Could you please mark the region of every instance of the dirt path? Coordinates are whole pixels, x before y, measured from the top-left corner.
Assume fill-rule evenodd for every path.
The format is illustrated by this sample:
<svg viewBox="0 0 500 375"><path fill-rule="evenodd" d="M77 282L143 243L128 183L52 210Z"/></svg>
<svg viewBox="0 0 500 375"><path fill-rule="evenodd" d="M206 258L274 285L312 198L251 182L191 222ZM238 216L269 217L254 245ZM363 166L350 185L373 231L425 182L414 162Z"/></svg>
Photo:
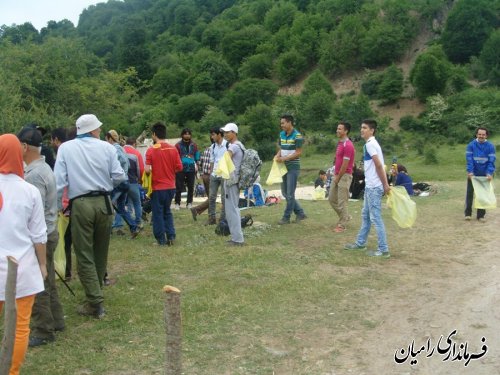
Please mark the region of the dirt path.
<svg viewBox="0 0 500 375"><path fill-rule="evenodd" d="M375 374L420 375L459 374L489 375L500 373L500 293L500 282L497 233L500 226L500 214L496 211L490 211L486 225L474 221L468 223L459 217L446 221L446 233L439 237L439 228L423 228L430 236L421 243L429 243L429 238L435 238L435 245L425 248L416 243L414 249L399 250L400 256L395 256L382 265L398 283L389 290L372 294L370 299L372 305L367 314L369 319L377 324L376 329L353 333L351 339L357 346L355 350L342 351L338 361L339 369L331 374ZM396 350L404 349L407 354L409 344L415 341L415 351L430 340L431 351L443 335L442 348L446 348L446 339L454 330L458 331L452 338L458 351L459 343L468 343L468 353L482 353L482 337L489 351L480 359L473 360L465 367L465 360L445 361L446 355L435 352L427 358L427 349L413 358L410 356L403 364L396 364L394 358ZM410 365L412 359L418 362Z"/></svg>

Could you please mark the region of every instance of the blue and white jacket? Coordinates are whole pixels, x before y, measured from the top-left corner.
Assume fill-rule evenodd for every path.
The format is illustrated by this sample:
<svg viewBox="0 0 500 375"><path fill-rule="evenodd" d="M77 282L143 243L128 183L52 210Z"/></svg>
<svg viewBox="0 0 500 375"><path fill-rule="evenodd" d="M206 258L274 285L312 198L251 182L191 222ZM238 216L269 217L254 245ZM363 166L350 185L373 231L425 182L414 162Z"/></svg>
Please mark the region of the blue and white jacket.
<svg viewBox="0 0 500 375"><path fill-rule="evenodd" d="M468 144L466 150L467 173L471 173L476 176L481 176L492 175L495 171L495 163L496 159L495 152L495 148L493 144L487 141L480 143L475 139Z"/></svg>

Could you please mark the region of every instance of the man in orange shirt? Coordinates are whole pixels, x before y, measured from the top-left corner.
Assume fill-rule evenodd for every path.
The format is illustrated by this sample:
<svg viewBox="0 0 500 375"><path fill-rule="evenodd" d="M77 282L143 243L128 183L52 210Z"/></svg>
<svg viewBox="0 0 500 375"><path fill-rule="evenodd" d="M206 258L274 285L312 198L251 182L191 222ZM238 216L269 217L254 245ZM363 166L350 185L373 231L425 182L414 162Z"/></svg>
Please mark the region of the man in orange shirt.
<svg viewBox="0 0 500 375"><path fill-rule="evenodd" d="M174 146L166 142L166 126L159 122L152 126L152 137L155 145L146 151L145 173L148 174L152 173L152 211L153 233L159 245L165 246L172 246L176 236L172 212L170 208L171 202L175 195L175 175L183 168L179 154Z"/></svg>

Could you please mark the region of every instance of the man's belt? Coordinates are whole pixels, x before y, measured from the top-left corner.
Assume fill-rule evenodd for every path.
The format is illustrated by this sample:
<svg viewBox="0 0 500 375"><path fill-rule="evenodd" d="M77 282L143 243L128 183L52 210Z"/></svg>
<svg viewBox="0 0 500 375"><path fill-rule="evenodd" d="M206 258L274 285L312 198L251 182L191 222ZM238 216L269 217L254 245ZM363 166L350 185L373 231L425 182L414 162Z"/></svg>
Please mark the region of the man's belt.
<svg viewBox="0 0 500 375"><path fill-rule="evenodd" d="M111 192L103 191L92 191L78 196L77 196L71 199L70 200L69 204L66 210L71 209L72 203L75 200L79 198L90 197L94 197L103 196L105 200L108 215L112 215L114 213L113 212L110 199Z"/></svg>

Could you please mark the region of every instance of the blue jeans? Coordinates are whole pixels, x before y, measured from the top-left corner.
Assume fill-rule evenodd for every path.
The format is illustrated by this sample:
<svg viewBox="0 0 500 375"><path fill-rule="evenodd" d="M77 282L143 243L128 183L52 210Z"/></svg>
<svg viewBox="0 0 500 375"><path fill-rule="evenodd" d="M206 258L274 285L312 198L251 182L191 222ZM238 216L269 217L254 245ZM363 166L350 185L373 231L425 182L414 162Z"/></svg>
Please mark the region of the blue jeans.
<svg viewBox="0 0 500 375"><path fill-rule="evenodd" d="M295 170L289 170L282 178L281 191L286 200L286 208L283 217L284 219L289 220L293 211L299 217L305 215L303 210L295 198L295 192L297 185L298 178L300 174L300 169Z"/></svg>
<svg viewBox="0 0 500 375"><path fill-rule="evenodd" d="M372 188L365 187L364 202L362 212L362 223L355 243L360 246L365 246L370 230L372 222L377 233L378 241L378 249L382 252L389 252L387 241L385 227L381 214L382 198L384 193L383 186Z"/></svg>
<svg viewBox="0 0 500 375"><path fill-rule="evenodd" d="M153 191L151 200L152 206L152 215L153 233L159 244L164 245L167 240L174 240L176 236L173 217L170 207L173 198L174 198L176 190L174 189L168 189L164 190L159 190Z"/></svg>
<svg viewBox="0 0 500 375"><path fill-rule="evenodd" d="M119 188L115 188L112 193L111 197L112 201L115 206L116 211L125 221L129 227L130 231L133 232L137 231L137 226L131 216L130 212L126 210L126 206L128 194L129 185L127 181L127 190L123 190Z"/></svg>
<svg viewBox="0 0 500 375"><path fill-rule="evenodd" d="M140 191L140 185L136 183L130 183L126 199L126 210L129 214L130 218L137 228L140 226L142 221L142 209ZM117 212L112 226L113 229L123 227L123 220L122 216ZM134 214L133 221L131 213L133 209Z"/></svg>

